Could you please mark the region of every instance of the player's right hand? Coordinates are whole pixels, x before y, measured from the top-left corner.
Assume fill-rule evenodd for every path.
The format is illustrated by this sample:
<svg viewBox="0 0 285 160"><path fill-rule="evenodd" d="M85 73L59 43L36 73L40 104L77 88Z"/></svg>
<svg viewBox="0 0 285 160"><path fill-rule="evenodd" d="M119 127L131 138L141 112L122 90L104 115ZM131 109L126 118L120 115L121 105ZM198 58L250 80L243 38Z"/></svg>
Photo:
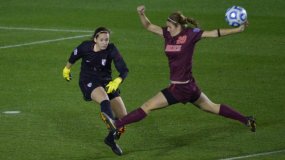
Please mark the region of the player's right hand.
<svg viewBox="0 0 285 160"><path fill-rule="evenodd" d="M70 81L72 78L70 71L70 69L66 67L63 69L63 78L68 81Z"/></svg>
<svg viewBox="0 0 285 160"><path fill-rule="evenodd" d="M137 7L137 12L140 14L144 14L145 10L145 6L143 5Z"/></svg>

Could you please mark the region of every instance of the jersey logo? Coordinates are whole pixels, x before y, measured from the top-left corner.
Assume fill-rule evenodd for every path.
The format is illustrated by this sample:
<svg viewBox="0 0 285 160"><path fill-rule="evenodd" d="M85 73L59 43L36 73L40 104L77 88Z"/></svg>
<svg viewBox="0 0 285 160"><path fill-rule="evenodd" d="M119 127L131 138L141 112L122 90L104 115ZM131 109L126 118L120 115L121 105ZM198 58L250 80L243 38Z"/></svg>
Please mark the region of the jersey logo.
<svg viewBox="0 0 285 160"><path fill-rule="evenodd" d="M73 52L74 55L77 55L78 52L77 47Z"/></svg>
<svg viewBox="0 0 285 160"><path fill-rule="evenodd" d="M186 42L187 38L187 36L185 35L183 36L179 36L176 42L176 44L184 44Z"/></svg>
<svg viewBox="0 0 285 160"><path fill-rule="evenodd" d="M166 45L165 51L168 52L177 52L181 51L181 49L182 45Z"/></svg>
<svg viewBox="0 0 285 160"><path fill-rule="evenodd" d="M197 32L195 33L200 32L200 29L199 28L195 28L194 27L193 32Z"/></svg>
<svg viewBox="0 0 285 160"><path fill-rule="evenodd" d="M101 63L104 67L106 64L106 59L102 59Z"/></svg>
<svg viewBox="0 0 285 160"><path fill-rule="evenodd" d="M91 82L86 85L90 88L91 86L92 88L92 83Z"/></svg>

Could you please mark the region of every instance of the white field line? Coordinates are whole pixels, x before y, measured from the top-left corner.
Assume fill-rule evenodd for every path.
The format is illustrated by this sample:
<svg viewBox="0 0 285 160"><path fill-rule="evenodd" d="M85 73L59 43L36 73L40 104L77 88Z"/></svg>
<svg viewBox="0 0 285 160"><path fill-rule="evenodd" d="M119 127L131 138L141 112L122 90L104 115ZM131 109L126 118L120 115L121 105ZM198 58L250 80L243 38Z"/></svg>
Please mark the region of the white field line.
<svg viewBox="0 0 285 160"><path fill-rule="evenodd" d="M40 44L54 42L60 41L73 39L85 37L89 36L91 35L78 35L80 36L67 37L55 39L47 40L37 41L26 43L11 45L4 46L0 46L0 49L3 49L12 48L26 46Z"/></svg>
<svg viewBox="0 0 285 160"><path fill-rule="evenodd" d="M221 160L235 160L248 158L262 156L270 155L275 154L281 153L285 152L285 150L277 150L279 151L266 152L254 154L242 156L228 158L222 159L218 159Z"/></svg>
<svg viewBox="0 0 285 160"><path fill-rule="evenodd" d="M17 27L10 27L0 26L0 29L7 30L18 30L33 31L43 31L58 32L73 32L78 33L82 32L87 33L91 33L94 31L84 30L77 30L61 29L49 29L37 28L33 28Z"/></svg>

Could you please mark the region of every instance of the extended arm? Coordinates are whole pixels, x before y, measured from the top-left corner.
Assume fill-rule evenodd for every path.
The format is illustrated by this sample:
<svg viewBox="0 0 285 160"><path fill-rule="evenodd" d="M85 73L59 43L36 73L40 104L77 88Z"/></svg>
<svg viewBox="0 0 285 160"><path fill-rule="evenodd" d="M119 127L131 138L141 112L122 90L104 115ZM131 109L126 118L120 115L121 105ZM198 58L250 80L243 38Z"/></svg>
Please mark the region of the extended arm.
<svg viewBox="0 0 285 160"><path fill-rule="evenodd" d="M146 17L145 12L145 6L141 5L143 6L138 6L137 9L137 11L139 15L141 22L145 29L147 29L147 30L156 34L160 36L163 36L163 32L161 27L156 25L152 24L148 18Z"/></svg>
<svg viewBox="0 0 285 160"><path fill-rule="evenodd" d="M236 28L219 29L208 31L204 31L201 37L204 38L212 37L212 38L225 36L237 33L243 32L248 25L248 23L246 23Z"/></svg>
<svg viewBox="0 0 285 160"><path fill-rule="evenodd" d="M63 76L65 80L70 81L72 78L70 71L72 66L76 61L82 57L82 51L85 45L84 43L81 43L78 47L74 49L69 58L68 61L65 66L63 70Z"/></svg>

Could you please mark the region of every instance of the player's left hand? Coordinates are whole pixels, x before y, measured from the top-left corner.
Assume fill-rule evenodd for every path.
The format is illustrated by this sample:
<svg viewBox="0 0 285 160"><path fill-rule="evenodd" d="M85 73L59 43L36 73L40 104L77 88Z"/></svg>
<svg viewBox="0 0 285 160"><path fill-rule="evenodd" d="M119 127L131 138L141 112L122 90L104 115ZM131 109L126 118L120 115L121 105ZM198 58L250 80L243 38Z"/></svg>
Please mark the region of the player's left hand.
<svg viewBox="0 0 285 160"><path fill-rule="evenodd" d="M106 90L107 94L111 93L117 90L122 81L122 79L123 78L119 77L115 79L114 80L109 82L106 86Z"/></svg>
<svg viewBox="0 0 285 160"><path fill-rule="evenodd" d="M247 26L248 28L249 22L247 20L245 23L240 26L240 31L243 32L244 31Z"/></svg>

